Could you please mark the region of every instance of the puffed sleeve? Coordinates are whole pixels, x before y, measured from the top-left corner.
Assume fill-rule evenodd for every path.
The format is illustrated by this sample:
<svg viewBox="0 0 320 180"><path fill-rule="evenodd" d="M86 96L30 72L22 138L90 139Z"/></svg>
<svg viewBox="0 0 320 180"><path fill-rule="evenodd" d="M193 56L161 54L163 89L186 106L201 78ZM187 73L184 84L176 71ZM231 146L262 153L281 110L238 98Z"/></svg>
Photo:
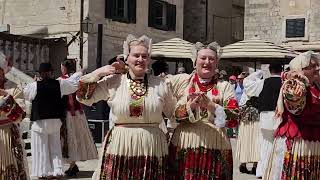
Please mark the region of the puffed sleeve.
<svg viewBox="0 0 320 180"><path fill-rule="evenodd" d="M187 89L189 86L190 80L192 76L193 75L184 74L175 75L177 76L172 79L172 80L174 87L175 88L173 88L176 93L177 100L177 104L175 108L175 118L177 122L188 121L192 123L196 122L199 120L195 118L195 115L191 108L187 105L188 97Z"/></svg>
<svg viewBox="0 0 320 180"><path fill-rule="evenodd" d="M91 106L92 104L97 102L101 100L107 100L109 97L109 92L108 90L110 86L118 75L112 75L102 78L104 79L99 80L100 78L96 75L92 73L80 77L79 86L76 94L77 96L78 101L86 105Z"/></svg>
<svg viewBox="0 0 320 180"><path fill-rule="evenodd" d="M186 95L185 91L188 85L189 79L190 79L190 75L186 74L180 74L176 75L170 76L167 78L167 83L169 84L171 92L172 92L172 96L174 100L174 106L168 107L166 107L167 110L173 113L171 117L168 122L168 126L169 128L173 128L176 127L177 123L176 122L176 118L179 122L179 120L189 118L187 117L181 117L185 115L183 115L179 114L181 110L180 109L184 107L186 107Z"/></svg>
<svg viewBox="0 0 320 180"><path fill-rule="evenodd" d="M237 101L235 97L235 94L233 86L228 82L222 82L224 83L222 87L223 87L222 98L223 105L225 112L227 116L226 121L226 126L230 128L232 128L238 125L239 111L239 107Z"/></svg>
<svg viewBox="0 0 320 180"><path fill-rule="evenodd" d="M175 128L177 125L174 114L177 106L177 104L183 96L183 92L184 92L186 86L186 82L182 80L184 79L182 75L168 75L165 80L167 91L165 99L164 113L168 118L167 127L170 128Z"/></svg>
<svg viewBox="0 0 320 180"><path fill-rule="evenodd" d="M0 112L1 116L0 125L3 125L11 123L18 123L24 118L26 114L16 101L14 100L13 96L9 95L8 95L0 99Z"/></svg>

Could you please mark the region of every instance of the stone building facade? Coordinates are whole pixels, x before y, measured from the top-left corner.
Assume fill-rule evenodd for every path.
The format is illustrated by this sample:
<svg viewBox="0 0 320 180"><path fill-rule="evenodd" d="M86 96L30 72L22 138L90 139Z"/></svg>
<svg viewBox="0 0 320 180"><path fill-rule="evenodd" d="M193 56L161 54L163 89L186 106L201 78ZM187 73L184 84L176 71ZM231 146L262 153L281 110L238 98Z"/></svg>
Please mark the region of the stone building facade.
<svg viewBox="0 0 320 180"><path fill-rule="evenodd" d="M316 0L307 0L309 1L301 0L246 0L245 5L245 10L244 33L245 39L248 39L258 35L262 39L270 41L277 44L281 44L299 51L310 50L320 50L320 18L319 20L320 13L320 1Z"/></svg>
<svg viewBox="0 0 320 180"><path fill-rule="evenodd" d="M94 27L90 33L84 35L84 58L84 65L90 69L94 69L96 65L97 47L97 30L98 24L103 24L103 52L102 56L103 64L107 64L108 60L121 53L122 53L122 44L126 36L130 33L139 36L144 34L152 38L154 43L171 38L178 37L182 38L183 34L183 0L96 0L94 1L84 0L84 18L88 15ZM44 38L49 38L66 37L69 43L73 37L75 40L69 47L68 58L79 58L79 37L75 36L80 29L80 0L60 0L56 1L48 0L21 0L17 1L9 0L0 0L0 19L1 24L10 24L10 33ZM155 21L154 25L149 23L149 1L156 1L156 4L152 8L157 9L157 14L153 14ZM124 18L130 18L130 7L133 4L135 12L134 22L127 22ZM109 9L116 9L112 17L107 15ZM167 28L168 23L171 23L171 28ZM173 14L175 19L169 19Z"/></svg>
<svg viewBox="0 0 320 180"><path fill-rule="evenodd" d="M225 1L217 0L185 0L184 13L184 39L191 42L201 41L202 42L208 42L217 41L221 45L226 45L243 39L243 32L244 10L244 0L223 0Z"/></svg>
<svg viewBox="0 0 320 180"><path fill-rule="evenodd" d="M84 0L84 17L88 16L93 24L93 29L88 34L84 33L83 64L91 70L96 67L97 47L97 38L98 24L102 24L103 28L102 57L103 61L102 64L106 64L109 60L122 52L122 44L126 36L130 33L138 36L145 34L153 39L153 43L176 37L183 38L192 42L199 41L205 42L214 41L218 41L222 46L243 39L243 14L244 0L227 0L223 1L217 0L94 0L96 1ZM10 34L31 36L41 38L57 38L62 37L66 38L67 43L71 42L68 48L68 58L75 58L79 59L79 49L80 42L77 34L80 29L80 4L81 0L6 0L0 0L0 24L10 24Z"/></svg>

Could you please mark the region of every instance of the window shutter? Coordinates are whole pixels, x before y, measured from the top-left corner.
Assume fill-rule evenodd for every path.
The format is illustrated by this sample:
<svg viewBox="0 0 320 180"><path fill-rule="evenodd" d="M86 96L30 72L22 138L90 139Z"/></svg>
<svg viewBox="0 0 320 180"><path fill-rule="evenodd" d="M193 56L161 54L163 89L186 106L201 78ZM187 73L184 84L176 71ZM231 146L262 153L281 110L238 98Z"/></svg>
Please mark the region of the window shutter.
<svg viewBox="0 0 320 180"><path fill-rule="evenodd" d="M112 17L113 2L113 0L106 0L105 3L106 1L105 12L105 17L111 19Z"/></svg>
<svg viewBox="0 0 320 180"><path fill-rule="evenodd" d="M176 5L168 4L167 5L167 24L168 30L170 30L175 31L176 29Z"/></svg>
<svg viewBox="0 0 320 180"><path fill-rule="evenodd" d="M149 0L149 4L148 15L149 13L148 20L148 25L149 27L153 27L154 25L155 13L156 12L152 10L154 10L154 0Z"/></svg>
<svg viewBox="0 0 320 180"><path fill-rule="evenodd" d="M136 0L128 0L128 22L131 23L136 23Z"/></svg>

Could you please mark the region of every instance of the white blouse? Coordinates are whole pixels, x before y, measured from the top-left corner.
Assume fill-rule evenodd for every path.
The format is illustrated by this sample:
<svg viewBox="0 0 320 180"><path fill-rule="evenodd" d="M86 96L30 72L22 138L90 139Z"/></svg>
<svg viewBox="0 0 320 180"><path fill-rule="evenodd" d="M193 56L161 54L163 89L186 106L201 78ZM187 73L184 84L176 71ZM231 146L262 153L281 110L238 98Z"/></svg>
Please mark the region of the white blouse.
<svg viewBox="0 0 320 180"><path fill-rule="evenodd" d="M176 102L176 97L178 98L182 95L177 92L183 92L184 89L182 85L184 82L177 80L178 76L172 76L172 79L152 76L148 76L148 86L147 92L144 98L144 104L143 115L139 117L134 117L130 116L129 105L130 99L131 99L129 91L128 83L129 79L128 79L126 74L119 75L121 74L112 75L107 78L103 78L102 80L98 81L99 78L92 74L88 74L79 79L83 83L93 83L97 82L97 85L93 93L90 97L86 99L78 98L80 102L89 106L98 101L103 100L107 101L109 106L111 110L110 114L110 118L115 124L138 123L148 123L146 124L154 123L159 124L163 122L163 117L162 112L167 117L172 119L175 108ZM182 91L178 90L182 89Z"/></svg>

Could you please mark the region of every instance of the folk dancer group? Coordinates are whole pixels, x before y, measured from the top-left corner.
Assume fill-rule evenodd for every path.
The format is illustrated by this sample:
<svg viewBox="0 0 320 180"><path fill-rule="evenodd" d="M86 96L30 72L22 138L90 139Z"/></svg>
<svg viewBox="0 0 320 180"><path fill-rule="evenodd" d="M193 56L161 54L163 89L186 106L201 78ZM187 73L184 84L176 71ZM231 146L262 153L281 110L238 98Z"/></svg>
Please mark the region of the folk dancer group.
<svg viewBox="0 0 320 180"><path fill-rule="evenodd" d="M97 169L92 179L233 179L233 163L231 143L224 129L234 124L240 119L239 136L236 155L242 164L240 171L248 171L244 163L255 162L253 169L258 177L266 179L286 179L291 178L318 179L320 175L319 158L319 112L319 55L311 52L302 53L290 62L290 71L285 73L280 77L281 66L276 64L270 65L271 77L264 79L261 71L256 72L243 79L243 94L238 102L235 93L235 88L229 82L219 80L215 72L218 64L221 52L218 43L203 44L198 42L192 48L194 71L190 74L181 74L163 77L155 76L146 73L150 60L152 41L146 35L139 38L129 35L123 45L123 61L119 59L115 62L82 76L82 72L76 72L73 63L66 61L60 66L63 74L59 79L53 79L51 65L46 63L40 65L39 72L42 80L27 85L24 90L25 98L32 102L31 120L34 121L32 127L32 175L41 178L61 177L64 173L62 169L63 156L71 165L65 173L72 175L79 172L75 162L96 158L97 154L80 103L90 105L101 100L107 101L110 108L110 117L114 125L105 138ZM20 176L20 179L28 179L28 172L17 124L24 117L24 111L17 104L12 96L1 89L2 94L0 141L8 149L0 152L0 159L8 158L1 162L1 176L6 178ZM174 129L170 142L161 127L164 114L168 119L168 126ZM12 147L22 150L14 152Z"/></svg>

